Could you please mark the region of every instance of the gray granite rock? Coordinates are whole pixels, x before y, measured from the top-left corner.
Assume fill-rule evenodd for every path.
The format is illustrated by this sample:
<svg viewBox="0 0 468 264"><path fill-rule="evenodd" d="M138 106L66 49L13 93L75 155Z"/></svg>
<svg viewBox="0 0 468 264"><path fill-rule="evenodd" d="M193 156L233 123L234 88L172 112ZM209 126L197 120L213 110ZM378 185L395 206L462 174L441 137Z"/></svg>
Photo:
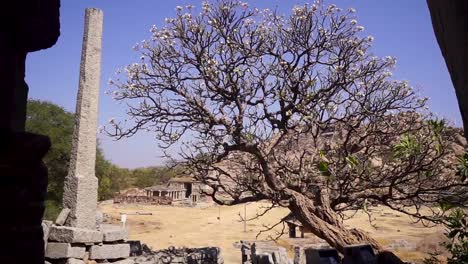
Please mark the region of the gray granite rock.
<svg viewBox="0 0 468 264"><path fill-rule="evenodd" d="M103 238L103 234L98 231L78 228L63 226L53 226L50 228L49 239L51 241L71 243L97 243L102 242Z"/></svg>
<svg viewBox="0 0 468 264"><path fill-rule="evenodd" d="M58 225L63 225L67 219L69 214L71 210L68 208L63 208L58 216L55 221L55 224Z"/></svg>
<svg viewBox="0 0 468 264"><path fill-rule="evenodd" d="M73 145L70 160L69 171L64 183L63 206L72 209L66 223L68 226L91 229L96 229L96 220L98 181L95 175L96 143L98 119L98 107L101 64L102 35L103 21L103 11L93 8L87 8L85 16L85 24L80 69L79 86L77 98L77 102L75 120L75 127L73 137Z"/></svg>
<svg viewBox="0 0 468 264"><path fill-rule="evenodd" d="M102 224L100 228L101 228L101 232L103 233L103 241L108 242L123 240L127 239L128 235L128 233L126 229L118 225L104 224Z"/></svg>
<svg viewBox="0 0 468 264"><path fill-rule="evenodd" d="M63 243L49 242L46 250L45 257L52 259L74 258L83 258L86 250L85 247L73 246L71 244L67 243Z"/></svg>
<svg viewBox="0 0 468 264"><path fill-rule="evenodd" d="M90 251L90 259L95 259L99 260L106 259L112 259L125 258L129 257L130 253L130 248L129 244L105 244L101 245L97 245L91 246Z"/></svg>
<svg viewBox="0 0 468 264"><path fill-rule="evenodd" d="M66 263L67 264L84 264L86 263L82 260L81 259L69 258Z"/></svg>

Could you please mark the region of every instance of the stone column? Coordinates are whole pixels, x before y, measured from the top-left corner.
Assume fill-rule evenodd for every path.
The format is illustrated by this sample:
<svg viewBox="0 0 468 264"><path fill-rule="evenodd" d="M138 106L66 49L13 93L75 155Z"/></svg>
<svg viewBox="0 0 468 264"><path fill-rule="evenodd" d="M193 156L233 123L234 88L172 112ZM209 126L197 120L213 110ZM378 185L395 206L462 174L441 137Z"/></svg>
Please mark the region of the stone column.
<svg viewBox="0 0 468 264"><path fill-rule="evenodd" d="M66 223L68 226L91 229L96 229L96 213L97 201L98 181L95 175L96 143L96 139L98 120L98 105L101 64L102 32L103 24L103 14L101 10L92 8L87 8L85 15L85 22L80 69L79 87L78 91L75 122L75 128L73 138L73 145L68 175L65 180L63 202L64 207L72 209Z"/></svg>

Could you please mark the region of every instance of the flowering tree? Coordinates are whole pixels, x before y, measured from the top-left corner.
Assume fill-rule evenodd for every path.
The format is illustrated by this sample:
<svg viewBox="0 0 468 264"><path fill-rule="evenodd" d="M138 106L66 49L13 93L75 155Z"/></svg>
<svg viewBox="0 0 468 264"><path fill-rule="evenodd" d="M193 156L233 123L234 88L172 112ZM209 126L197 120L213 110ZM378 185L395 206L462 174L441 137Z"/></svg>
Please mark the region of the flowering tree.
<svg viewBox="0 0 468 264"><path fill-rule="evenodd" d="M437 201L465 203L466 184L452 172L448 161L447 143L459 133L443 126L443 121L430 120L423 114L426 100L418 97L405 81L391 80L391 70L395 63L393 57L377 58L369 52L373 38L361 36L363 29L353 18L354 9L343 10L333 5L326 7L319 3L294 7L289 17L280 16L275 11L250 8L247 3L228 0L213 3L204 2L201 8L177 6L177 17L166 19L166 27L151 29L152 38L134 47L142 54L141 62L128 66L125 79L113 81L115 99L126 102L130 123L112 121L108 133L118 138L129 137L141 130L153 131L162 147L170 149L181 147L178 157L194 177L212 187L205 192L217 203L228 205L264 200L271 201L272 207L281 206L289 208L292 214L316 235L341 251L346 244L368 243L380 251L380 245L361 230L346 228L342 221L346 211L366 208L366 204L381 204L423 220L439 221L442 211L430 210Z"/></svg>

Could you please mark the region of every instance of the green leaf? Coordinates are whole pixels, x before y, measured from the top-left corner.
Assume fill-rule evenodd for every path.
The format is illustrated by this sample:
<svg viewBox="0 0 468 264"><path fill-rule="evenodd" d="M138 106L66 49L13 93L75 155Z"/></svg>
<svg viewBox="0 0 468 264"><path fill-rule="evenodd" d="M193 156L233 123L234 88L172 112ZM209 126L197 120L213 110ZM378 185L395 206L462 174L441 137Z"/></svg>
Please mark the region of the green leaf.
<svg viewBox="0 0 468 264"><path fill-rule="evenodd" d="M323 161L321 161L320 163L319 161L317 168L318 166L319 171L324 175L326 176L330 176L331 174L329 170L329 166L327 162Z"/></svg>
<svg viewBox="0 0 468 264"><path fill-rule="evenodd" d="M468 176L468 152L465 152L462 156L458 158L459 166L458 164L457 171L457 175L461 176L462 181L465 181Z"/></svg>
<svg viewBox="0 0 468 264"><path fill-rule="evenodd" d="M358 166L359 165L359 161L356 156L352 155L348 156L345 159L347 163L350 168L354 168Z"/></svg>
<svg viewBox="0 0 468 264"><path fill-rule="evenodd" d="M394 155L397 157L404 158L408 158L412 156L414 156L420 153L420 145L417 140L415 136L410 134L406 134L401 137L400 141L394 148Z"/></svg>

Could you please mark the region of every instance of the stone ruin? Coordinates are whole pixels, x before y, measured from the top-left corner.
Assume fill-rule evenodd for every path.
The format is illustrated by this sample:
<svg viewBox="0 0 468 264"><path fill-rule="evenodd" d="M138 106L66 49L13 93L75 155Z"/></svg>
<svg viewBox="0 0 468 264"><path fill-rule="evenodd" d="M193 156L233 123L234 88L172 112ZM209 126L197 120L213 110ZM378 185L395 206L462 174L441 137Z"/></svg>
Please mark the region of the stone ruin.
<svg viewBox="0 0 468 264"><path fill-rule="evenodd" d="M45 246L45 257L47 262L54 263L82 264L89 260L104 261L120 261L130 256L130 245L125 242L127 231L119 226L103 224L97 218L97 202L98 180L95 174L96 138L101 59L103 14L100 9L88 8L85 12L85 21L79 83L72 151L69 170L64 184L63 209L54 223L48 222L43 223Z"/></svg>
<svg viewBox="0 0 468 264"><path fill-rule="evenodd" d="M117 204L122 203L136 203L141 204L164 205L187 206L195 206L202 203L208 204L212 204L213 200L202 192L210 187L196 180L189 176L181 176L170 179L167 184L154 185L143 189L131 188L114 194L113 202Z"/></svg>
<svg viewBox="0 0 468 264"><path fill-rule="evenodd" d="M336 249L332 248L326 243L321 243L294 247L294 259L289 259L285 248L281 247L270 241L259 241L253 242L241 241L242 264L340 264L404 264L397 256L390 252L384 251L376 255L370 245L352 245L344 247L344 254L340 254Z"/></svg>
<svg viewBox="0 0 468 264"><path fill-rule="evenodd" d="M113 199L113 204L123 204L127 203L132 204L141 204L162 205L172 205L172 199L168 197L149 196L146 190L136 188L132 188L126 190L115 193Z"/></svg>
<svg viewBox="0 0 468 264"><path fill-rule="evenodd" d="M216 247L190 248L181 248L177 249L173 247L171 247L165 250L152 251L148 249L140 256L130 258L129 264L197 264L223 264L224 261L221 255L221 250Z"/></svg>

